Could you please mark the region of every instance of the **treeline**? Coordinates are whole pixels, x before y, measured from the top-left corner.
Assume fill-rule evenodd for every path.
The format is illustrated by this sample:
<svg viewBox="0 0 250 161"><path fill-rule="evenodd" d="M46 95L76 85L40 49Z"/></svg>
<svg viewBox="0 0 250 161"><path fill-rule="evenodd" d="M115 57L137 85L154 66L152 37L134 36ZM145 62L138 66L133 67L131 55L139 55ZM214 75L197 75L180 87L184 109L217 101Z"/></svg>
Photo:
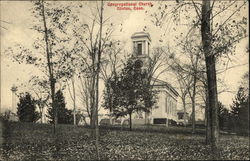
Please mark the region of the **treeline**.
<svg viewBox="0 0 250 161"><path fill-rule="evenodd" d="M26 92L19 95L19 102L17 105L17 115L18 121L23 122L41 122L42 124L42 111L39 112L36 110L39 105L40 101L35 99L30 93ZM58 90L55 95L55 107L51 108L49 108L48 107L46 116L49 120L47 122L53 124L55 119L55 112L59 113L58 118L58 123L61 124L73 124L73 110L67 109L66 107L65 98L62 91ZM2 119L7 120L11 120L10 118L11 112L6 111L6 112L1 115ZM77 121L79 121L79 117L77 117Z"/></svg>
<svg viewBox="0 0 250 161"><path fill-rule="evenodd" d="M219 125L220 129L226 131L230 132L234 132L242 134L249 134L249 96L246 91L246 88L242 87L240 87L233 101L233 103L230 107L230 109L227 109L220 101L219 104Z"/></svg>

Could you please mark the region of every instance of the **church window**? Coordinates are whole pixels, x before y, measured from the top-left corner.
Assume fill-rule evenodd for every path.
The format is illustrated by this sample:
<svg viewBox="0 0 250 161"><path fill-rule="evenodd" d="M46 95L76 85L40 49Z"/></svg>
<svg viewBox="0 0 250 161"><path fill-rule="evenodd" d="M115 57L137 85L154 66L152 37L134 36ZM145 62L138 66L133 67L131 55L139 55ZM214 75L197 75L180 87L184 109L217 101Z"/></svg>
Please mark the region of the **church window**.
<svg viewBox="0 0 250 161"><path fill-rule="evenodd" d="M165 112L168 113L168 98L166 96L165 101Z"/></svg>
<svg viewBox="0 0 250 161"><path fill-rule="evenodd" d="M173 114L173 107L174 103L172 102L171 110L171 114Z"/></svg>
<svg viewBox="0 0 250 161"><path fill-rule="evenodd" d="M169 102L168 111L168 115L170 113L171 101L169 98Z"/></svg>
<svg viewBox="0 0 250 161"><path fill-rule="evenodd" d="M172 102L173 101L170 101L169 114L171 114Z"/></svg>
<svg viewBox="0 0 250 161"><path fill-rule="evenodd" d="M173 102L171 100L170 108L170 112L168 113L172 114L172 112Z"/></svg>
<svg viewBox="0 0 250 161"><path fill-rule="evenodd" d="M142 44L138 44L137 49L138 49L138 53L136 54L141 55L142 55Z"/></svg>

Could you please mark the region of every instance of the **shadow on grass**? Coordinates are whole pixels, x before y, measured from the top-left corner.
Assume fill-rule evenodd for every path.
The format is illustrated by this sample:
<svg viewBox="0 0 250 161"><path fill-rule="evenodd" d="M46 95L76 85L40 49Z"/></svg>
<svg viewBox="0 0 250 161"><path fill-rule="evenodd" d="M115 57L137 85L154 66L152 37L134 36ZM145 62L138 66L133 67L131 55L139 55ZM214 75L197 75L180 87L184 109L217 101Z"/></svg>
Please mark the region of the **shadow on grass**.
<svg viewBox="0 0 250 161"><path fill-rule="evenodd" d="M190 127L176 127L154 126L151 125L147 126L134 126L131 133L128 126L100 126L100 142L102 159L121 159L120 156L124 159L155 159L160 157L160 159L184 159L188 160L193 159L212 159L210 156L214 154L208 146L204 144L205 130L201 128L197 129L195 134L192 134ZM59 160L63 159L70 160L79 160L83 159L88 160L94 160L96 155L95 154L94 139L90 136L91 131L90 127L83 126L63 125L58 125L56 129L56 134L53 134L53 125L45 124L10 122L1 122L3 142L2 147L4 156L0 160ZM228 159L247 158L246 151L249 150L249 146L245 144L246 138L237 138L237 136L230 136L228 137L222 137L220 150L222 155L223 153L222 159ZM231 154L235 149L239 149L237 153L232 155ZM234 144L238 144L237 148L235 148ZM213 159L217 159L220 157L216 157Z"/></svg>
<svg viewBox="0 0 250 161"><path fill-rule="evenodd" d="M11 143L10 145L11 140L9 139L11 139L13 134L12 135L13 130L12 130L13 128L9 122L5 120L1 119L0 122L1 128L0 126L1 130L1 145L0 145L3 150L2 152L3 158L7 158L8 160L8 155L12 148Z"/></svg>
<svg viewBox="0 0 250 161"><path fill-rule="evenodd" d="M169 127L157 125L137 125L132 128L133 133L134 132L143 132L152 133L177 134L193 135L192 130L191 128L187 127L183 127L171 126ZM126 131L130 131L130 130L128 126L110 125L101 125L100 128L102 130L115 130ZM204 135L205 133L205 129L199 128L197 128L195 132L195 135Z"/></svg>

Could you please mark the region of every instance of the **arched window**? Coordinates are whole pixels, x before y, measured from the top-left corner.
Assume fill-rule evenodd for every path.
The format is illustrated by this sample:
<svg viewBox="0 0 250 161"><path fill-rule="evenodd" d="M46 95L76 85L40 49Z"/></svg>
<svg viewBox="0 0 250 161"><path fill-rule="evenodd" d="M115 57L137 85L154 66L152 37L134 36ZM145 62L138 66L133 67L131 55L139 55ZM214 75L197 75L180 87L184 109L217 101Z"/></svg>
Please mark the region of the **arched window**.
<svg viewBox="0 0 250 161"><path fill-rule="evenodd" d="M135 63L135 67L139 69L140 68L143 66L143 62L140 60L136 60Z"/></svg>

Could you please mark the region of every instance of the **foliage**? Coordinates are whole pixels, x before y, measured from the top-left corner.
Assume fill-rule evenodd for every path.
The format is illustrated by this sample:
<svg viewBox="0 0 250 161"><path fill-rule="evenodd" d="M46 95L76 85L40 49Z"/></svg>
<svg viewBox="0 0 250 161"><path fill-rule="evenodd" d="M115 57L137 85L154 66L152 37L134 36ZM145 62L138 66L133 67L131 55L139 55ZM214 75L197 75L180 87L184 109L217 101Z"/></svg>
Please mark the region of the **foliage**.
<svg viewBox="0 0 250 161"><path fill-rule="evenodd" d="M162 29L161 35L161 42L165 43L170 34L176 34L172 36L174 36L176 40L178 45L186 44L186 41L190 41L189 38L195 35L199 35L201 31L202 11L202 1L189 1L169 2L159 1L161 2L155 3L154 8L157 9L157 13L155 10L149 11L147 13L150 17L150 19L155 26L159 26L159 29ZM217 56L224 57L228 58L228 54L234 55L235 50L235 46L241 39L246 38L247 34L247 19L246 14L242 14L244 10L246 10L247 5L247 1L211 1L211 6L210 4L212 14L210 18L211 20L211 28L212 36L211 34L212 48L213 48L212 53ZM184 26L183 25L188 27L186 32L176 32L180 26ZM191 47L197 51L202 51L201 44L196 46L196 42ZM201 41L201 35L196 38ZM192 39L190 43L194 42ZM193 14L189 14L192 12ZM184 38L181 37L184 36Z"/></svg>
<svg viewBox="0 0 250 161"><path fill-rule="evenodd" d="M230 115L229 114L229 110L220 102L218 102L218 106L219 110L218 109L219 121L219 127L220 129L224 129L228 127L229 125L228 123Z"/></svg>
<svg viewBox="0 0 250 161"><path fill-rule="evenodd" d="M116 117L120 117L128 115L131 117L131 114L136 111L140 111L149 112L152 107L156 101L155 98L155 92L153 92L152 87L147 76L147 73L142 71L140 63L135 63L138 61L134 61L132 56L128 61L126 65L122 70L120 74L114 76L109 79L106 86L107 86L104 97L104 108L111 110Z"/></svg>
<svg viewBox="0 0 250 161"><path fill-rule="evenodd" d="M29 27L33 30L30 31L35 33L36 36L32 43L31 42L32 47L27 47L22 44L17 44L13 46L8 48L5 53L10 56L12 60L21 64L27 64L39 70L30 80L33 83L35 83L35 88L30 84L27 85L32 87L30 92L35 93L42 93L38 89L42 88L45 93L36 95L37 99L37 104L41 112L44 106L50 102L52 102L51 105L54 106L54 100L55 92L57 87L57 83L61 83L62 88L65 88L65 81L72 76L74 69L74 65L77 64L77 60L72 54L74 48L72 44L71 30L69 30L76 21L78 21L77 17L72 13L72 9L70 5L66 5L66 6L61 3L46 2L42 1L32 1L31 15L33 19L32 25ZM49 91L45 88L44 83L48 87ZM35 81L31 80L35 77L37 77Z"/></svg>
<svg viewBox="0 0 250 161"><path fill-rule="evenodd" d="M100 129L100 156L101 160L211 160L215 159L228 160L249 160L249 138L247 137L228 135L222 135L219 150L221 155L220 158L213 158L213 154L210 150L210 146L204 145L204 136L195 134L171 133L171 129L164 133L128 131ZM56 136L51 134L52 125L44 124L18 123L7 123L3 125L3 138L4 142L0 148L0 160L95 160L96 156L93 138L90 137L91 129L80 127L76 127L72 125L58 125L57 130L58 132ZM155 127L158 128L167 129L166 127Z"/></svg>
<svg viewBox="0 0 250 161"><path fill-rule="evenodd" d="M5 112L1 112L0 115L0 120L9 121L11 117L11 115L14 115L13 112L9 111L11 110L6 110Z"/></svg>
<svg viewBox="0 0 250 161"><path fill-rule="evenodd" d="M66 106L65 101L65 99L61 90L57 91L57 92L55 96L55 109L52 108L50 108L48 109L48 113L47 117L50 119L50 123L54 123L54 114L55 110L56 108L57 109L58 117L58 123L61 124L71 124L73 123L73 119L72 110L68 110L65 106Z"/></svg>
<svg viewBox="0 0 250 161"><path fill-rule="evenodd" d="M232 112L231 110L231 112L233 116L238 117L239 117L239 112L241 107L244 103L245 102L247 101L247 97L244 92L244 88L242 87L241 86L238 90L238 91L233 101L233 103L231 107Z"/></svg>
<svg viewBox="0 0 250 161"><path fill-rule="evenodd" d="M17 113L18 117L21 122L34 122L38 120L39 115L36 111L35 101L29 93L26 93L20 96L19 103L17 105Z"/></svg>
<svg viewBox="0 0 250 161"><path fill-rule="evenodd" d="M245 95L249 95L249 71L248 71L244 73L242 77L242 80L240 82L240 86L244 88L244 91Z"/></svg>
<svg viewBox="0 0 250 161"><path fill-rule="evenodd" d="M25 91L29 91L29 92L33 97L35 101L35 103L39 109L40 115L41 116L42 116L44 107L48 106L49 104L50 93L49 90L49 84L46 78L41 76L32 76L29 80L28 82L24 82L17 85L18 87L18 94L20 94L24 92Z"/></svg>
<svg viewBox="0 0 250 161"><path fill-rule="evenodd" d="M249 96L241 105L241 107L239 111L239 117L240 123L239 127L245 131L243 132L249 133Z"/></svg>
<svg viewBox="0 0 250 161"><path fill-rule="evenodd" d="M235 122L237 128L241 130L246 131L249 133L249 100L249 96L245 94L244 89L243 87L240 87L233 101L233 103L231 107L231 118L233 122Z"/></svg>
<svg viewBox="0 0 250 161"><path fill-rule="evenodd" d="M207 115L207 141L216 144L218 139L218 112L217 114L218 106L217 107L218 98L216 72L216 60L222 57L227 58L231 55L235 54L236 44L238 44L242 39L247 37L247 16L242 12L247 6L247 1L220 1L204 0L200 2L198 1L181 1L177 0L175 5L172 6L165 2L160 2L153 7L158 8L158 10L151 14L152 20L151 20L155 25L165 29L163 36L170 34L166 34L167 30L171 34L172 31L176 31L177 27L182 27L183 23L187 25L188 29L187 33L180 33L185 35L184 40L178 40L179 44L187 44L182 41L189 41L189 37L194 34L198 34L199 45L195 46L193 42L191 47L205 56L207 79L208 98L209 105L206 111ZM176 22L177 25L169 24ZM195 82L194 84L194 90L195 88Z"/></svg>
<svg viewBox="0 0 250 161"><path fill-rule="evenodd" d="M51 2L47 2L38 1L34 2L31 9L32 16L36 19L34 19L31 27L32 31L38 33L36 38L32 43L32 47L28 48L22 44L16 44L5 51L5 54L9 56L12 60L21 64L30 64L41 71L44 76L48 76L48 70L47 53L45 52L46 46L44 31L45 30L44 26L42 9L42 5L44 5L45 19L47 26L47 33L49 49L49 56L54 59L49 65L53 66L54 78L58 81L65 81L66 78L71 76L73 70L72 66L76 64L76 58L72 55L73 49L72 45L70 45L73 40L70 36L71 32L69 30L72 26L77 20L77 17L72 13L72 9L69 5L57 4ZM46 82L49 83L48 77Z"/></svg>

